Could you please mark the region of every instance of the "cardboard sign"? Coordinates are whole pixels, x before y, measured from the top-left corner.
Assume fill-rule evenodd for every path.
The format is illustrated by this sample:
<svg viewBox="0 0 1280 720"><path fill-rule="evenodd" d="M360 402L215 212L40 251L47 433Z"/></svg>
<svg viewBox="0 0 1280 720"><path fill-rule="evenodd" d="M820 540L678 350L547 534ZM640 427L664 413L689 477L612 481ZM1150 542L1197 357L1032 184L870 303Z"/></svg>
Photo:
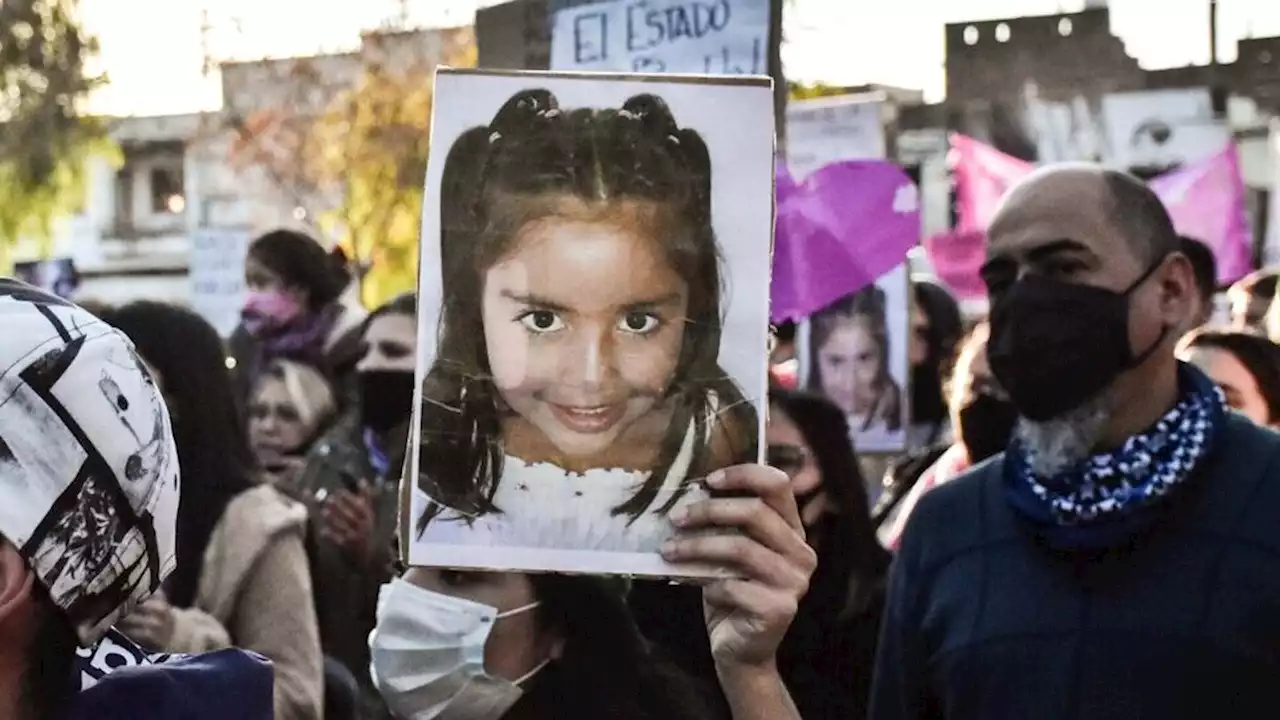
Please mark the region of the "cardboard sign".
<svg viewBox="0 0 1280 720"><path fill-rule="evenodd" d="M409 476L402 491L402 539L410 566L688 577L718 574L713 569L666 564L658 551L675 533L671 512L708 494L700 480L717 468L760 460L767 387L768 303L774 191L772 88L768 78L691 78L440 70L437 77L420 262L418 387Z"/></svg>

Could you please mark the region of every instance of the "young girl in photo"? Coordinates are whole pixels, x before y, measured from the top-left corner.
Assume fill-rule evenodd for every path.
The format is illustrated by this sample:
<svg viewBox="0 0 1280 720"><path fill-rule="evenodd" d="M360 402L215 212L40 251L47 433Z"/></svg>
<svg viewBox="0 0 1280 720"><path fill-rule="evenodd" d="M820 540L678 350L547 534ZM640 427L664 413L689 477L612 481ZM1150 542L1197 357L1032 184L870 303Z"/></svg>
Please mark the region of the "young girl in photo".
<svg viewBox="0 0 1280 720"><path fill-rule="evenodd" d="M524 547L653 552L672 534L669 514L697 494L694 481L719 468L757 459L757 413L718 363L721 340L721 259L712 225L710 156L697 131L679 127L663 100L653 95L634 96L619 109L561 109L551 91L520 91L506 102L488 125L467 130L451 146L443 173L440 210L443 300L436 357L425 379L418 483L431 501L418 529L428 541Z"/></svg>
<svg viewBox="0 0 1280 720"><path fill-rule="evenodd" d="M809 371L809 387L827 396L849 416L851 428L857 437L865 440L868 434L884 439L903 430L902 390L890 373L886 299L884 291L875 285L871 285L821 311L812 319L811 360Z"/></svg>

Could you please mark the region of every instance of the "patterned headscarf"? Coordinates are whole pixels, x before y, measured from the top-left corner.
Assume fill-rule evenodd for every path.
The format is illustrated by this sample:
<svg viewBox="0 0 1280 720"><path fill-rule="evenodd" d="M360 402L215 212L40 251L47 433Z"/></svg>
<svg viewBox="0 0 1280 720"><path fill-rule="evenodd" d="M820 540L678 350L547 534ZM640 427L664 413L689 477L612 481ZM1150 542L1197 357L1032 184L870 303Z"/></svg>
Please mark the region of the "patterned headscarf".
<svg viewBox="0 0 1280 720"><path fill-rule="evenodd" d="M87 646L97 641L117 620L158 589L175 564L175 531L179 492L179 467L168 413L158 385L123 334L72 303L9 278L0 278L0 473L0 535L17 548Z"/></svg>

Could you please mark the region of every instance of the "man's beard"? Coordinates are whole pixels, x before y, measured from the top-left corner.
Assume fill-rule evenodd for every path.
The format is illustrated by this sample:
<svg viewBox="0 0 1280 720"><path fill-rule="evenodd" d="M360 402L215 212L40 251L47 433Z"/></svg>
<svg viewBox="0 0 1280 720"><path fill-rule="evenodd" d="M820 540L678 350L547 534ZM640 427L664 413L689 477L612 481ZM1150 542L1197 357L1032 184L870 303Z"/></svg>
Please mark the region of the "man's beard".
<svg viewBox="0 0 1280 720"><path fill-rule="evenodd" d="M1016 435L1027 452L1027 458L1031 469L1038 477L1050 477L1081 463L1092 455L1115 408L1114 396L1108 389L1058 418L1037 422L1023 418L1019 419Z"/></svg>

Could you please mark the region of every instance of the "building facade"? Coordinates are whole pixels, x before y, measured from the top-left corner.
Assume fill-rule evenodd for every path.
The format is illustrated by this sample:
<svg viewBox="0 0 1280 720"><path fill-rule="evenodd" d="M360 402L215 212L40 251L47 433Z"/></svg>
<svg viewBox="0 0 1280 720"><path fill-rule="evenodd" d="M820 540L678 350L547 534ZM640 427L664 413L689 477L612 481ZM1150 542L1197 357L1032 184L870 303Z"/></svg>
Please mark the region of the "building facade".
<svg viewBox="0 0 1280 720"><path fill-rule="evenodd" d="M173 116L116 118L109 121L110 134L120 150L121 163L98 157L90 161L83 210L58 222L51 242L21 242L13 255L17 262L39 259L71 259L81 279L76 297L114 303L143 297L187 304L191 296L190 269L192 235L204 229L239 229L252 234L279 226L300 229L324 239L312 220L338 203L342 189L297 187L297 183L275 176L267 163L253 162L254 153L245 151L247 139L268 144L279 135L263 125L322 112L342 91L355 87L370 66L398 69L422 64L432 68L475 39L472 29L468 27L363 34L358 50L348 53L222 64L223 108L217 112ZM266 147L263 152L295 151L299 148Z"/></svg>

